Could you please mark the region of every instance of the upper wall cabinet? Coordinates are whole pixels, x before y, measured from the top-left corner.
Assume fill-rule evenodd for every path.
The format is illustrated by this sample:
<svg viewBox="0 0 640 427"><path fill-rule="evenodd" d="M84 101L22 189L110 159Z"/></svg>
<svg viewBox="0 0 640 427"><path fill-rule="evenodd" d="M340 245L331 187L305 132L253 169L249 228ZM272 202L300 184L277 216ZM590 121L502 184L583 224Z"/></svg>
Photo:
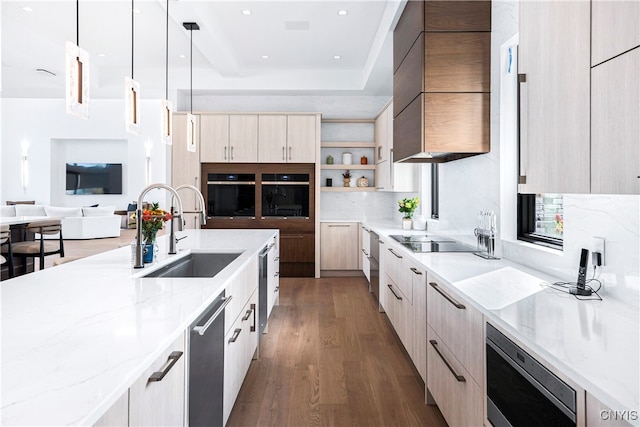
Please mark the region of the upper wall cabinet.
<svg viewBox="0 0 640 427"><path fill-rule="evenodd" d="M315 163L316 159L316 152L320 142L317 130L319 125L319 115L315 114L307 115L288 115L287 120L287 162L300 163Z"/></svg>
<svg viewBox="0 0 640 427"><path fill-rule="evenodd" d="M201 115L200 126L201 139L202 143L200 150L202 162L229 162L229 115L225 114L219 115Z"/></svg>
<svg viewBox="0 0 640 427"><path fill-rule="evenodd" d="M396 161L423 162L443 162L482 153L489 152L491 20L491 1L427 1L423 2L408 2L394 32L394 153Z"/></svg>
<svg viewBox="0 0 640 427"><path fill-rule="evenodd" d="M589 193L590 156L589 113L590 73L590 3L583 1L525 1L519 3L520 13L520 44L518 54L520 81L520 177L519 193L555 192L560 193Z"/></svg>
<svg viewBox="0 0 640 427"><path fill-rule="evenodd" d="M260 162L277 163L286 162L287 132L287 115L260 115L258 119L259 127L258 154L258 158Z"/></svg>
<svg viewBox="0 0 640 427"><path fill-rule="evenodd" d="M638 78L640 74L640 47L592 68L591 76L591 192L610 194L640 194L640 114L640 84Z"/></svg>
<svg viewBox="0 0 640 427"><path fill-rule="evenodd" d="M262 163L315 163L317 141L316 130L317 115L261 115L259 117L259 124L258 161Z"/></svg>
<svg viewBox="0 0 640 427"><path fill-rule="evenodd" d="M206 114L200 114L200 121L201 161L206 163L213 162L257 163L258 129L258 116L254 114L250 115Z"/></svg>
<svg viewBox="0 0 640 427"><path fill-rule="evenodd" d="M592 31L591 40L592 44L591 59L591 65L594 66L640 45L640 2L633 0L592 0L591 4L592 18Z"/></svg>

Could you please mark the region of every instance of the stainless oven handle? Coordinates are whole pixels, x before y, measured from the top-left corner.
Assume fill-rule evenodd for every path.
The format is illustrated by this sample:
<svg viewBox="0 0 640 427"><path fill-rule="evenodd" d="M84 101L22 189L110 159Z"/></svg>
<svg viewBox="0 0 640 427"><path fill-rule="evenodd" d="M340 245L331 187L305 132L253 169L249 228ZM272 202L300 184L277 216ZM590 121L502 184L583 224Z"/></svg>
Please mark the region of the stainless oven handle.
<svg viewBox="0 0 640 427"><path fill-rule="evenodd" d="M465 305L462 304L458 302L446 293L440 289L437 283L433 282L429 282L429 285L433 288L448 301L458 309L462 309L460 310L466 309Z"/></svg>
<svg viewBox="0 0 640 427"><path fill-rule="evenodd" d="M261 184L264 185L310 185L310 181L262 181Z"/></svg>
<svg viewBox="0 0 640 427"><path fill-rule="evenodd" d="M496 351L498 355L512 367L549 400L559 409L574 422L576 421L576 414L568 408L558 399L543 386L538 381L519 365L515 362L494 343L490 339L486 339L486 344Z"/></svg>
<svg viewBox="0 0 640 427"><path fill-rule="evenodd" d="M206 333L207 330L216 319L223 311L225 308L231 301L233 297L231 294L230 296L222 298L223 303L215 312L204 325L200 326L195 326L192 330L202 336Z"/></svg>
<svg viewBox="0 0 640 427"><path fill-rule="evenodd" d="M209 185L254 185L257 183L254 181L207 181L208 186Z"/></svg>
<svg viewBox="0 0 640 427"><path fill-rule="evenodd" d="M438 355L449 370L459 383L460 382L466 382L466 381L465 377L456 373L452 366L450 364L445 358L443 354L439 350L437 341L433 340L429 340L430 343Z"/></svg>

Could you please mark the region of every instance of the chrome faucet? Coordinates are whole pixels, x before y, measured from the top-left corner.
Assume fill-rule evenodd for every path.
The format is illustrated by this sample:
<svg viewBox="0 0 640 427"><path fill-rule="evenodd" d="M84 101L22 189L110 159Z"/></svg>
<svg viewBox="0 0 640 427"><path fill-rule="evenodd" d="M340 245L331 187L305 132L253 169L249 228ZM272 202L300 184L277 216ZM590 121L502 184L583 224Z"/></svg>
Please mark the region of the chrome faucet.
<svg viewBox="0 0 640 427"><path fill-rule="evenodd" d="M176 192L186 188L190 189L194 191L199 201L200 209L195 211L183 211L183 213L199 213L200 219L200 226L206 225L207 219L205 208L205 202L204 198L202 194L198 188L192 185L187 184L183 184L175 188ZM172 203L173 205L173 200Z"/></svg>
<svg viewBox="0 0 640 427"><path fill-rule="evenodd" d="M150 190L158 188L164 189L168 191L173 195L171 203L173 205L174 199L174 197L177 201L178 214L174 214L173 206L170 209L171 217L169 243L169 254L176 254L176 243L177 241L175 236L174 221L176 218L180 218L178 231L183 231L183 225L182 221L183 215L182 201L176 190L166 184L156 183L157 184L152 184L143 189L137 201L136 220L136 243L134 268L144 268L143 257L142 228L142 205L144 197Z"/></svg>

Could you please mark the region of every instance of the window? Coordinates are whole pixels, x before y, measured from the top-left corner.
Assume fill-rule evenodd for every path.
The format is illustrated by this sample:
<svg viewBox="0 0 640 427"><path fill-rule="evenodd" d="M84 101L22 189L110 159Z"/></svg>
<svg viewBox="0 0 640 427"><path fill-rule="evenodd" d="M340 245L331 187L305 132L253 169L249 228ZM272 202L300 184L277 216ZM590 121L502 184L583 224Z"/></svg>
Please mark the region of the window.
<svg viewBox="0 0 640 427"><path fill-rule="evenodd" d="M563 198L561 194L548 194L518 194L518 222L517 227L518 239L529 242L557 248L562 248L563 244L563 228L564 224L563 203Z"/></svg>
<svg viewBox="0 0 640 427"><path fill-rule="evenodd" d="M438 164L434 162L431 166L431 219L439 219L439 183Z"/></svg>

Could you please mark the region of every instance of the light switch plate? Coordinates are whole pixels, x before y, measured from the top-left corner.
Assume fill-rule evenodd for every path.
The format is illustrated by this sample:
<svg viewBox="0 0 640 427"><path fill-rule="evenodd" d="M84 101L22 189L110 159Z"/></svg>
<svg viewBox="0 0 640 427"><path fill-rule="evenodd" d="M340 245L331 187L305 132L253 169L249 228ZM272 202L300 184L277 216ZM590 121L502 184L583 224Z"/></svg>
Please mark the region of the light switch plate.
<svg viewBox="0 0 640 427"><path fill-rule="evenodd" d="M601 267L605 265L605 239L601 237L593 237L592 247L591 249L592 253L595 252L599 252L601 255Z"/></svg>

